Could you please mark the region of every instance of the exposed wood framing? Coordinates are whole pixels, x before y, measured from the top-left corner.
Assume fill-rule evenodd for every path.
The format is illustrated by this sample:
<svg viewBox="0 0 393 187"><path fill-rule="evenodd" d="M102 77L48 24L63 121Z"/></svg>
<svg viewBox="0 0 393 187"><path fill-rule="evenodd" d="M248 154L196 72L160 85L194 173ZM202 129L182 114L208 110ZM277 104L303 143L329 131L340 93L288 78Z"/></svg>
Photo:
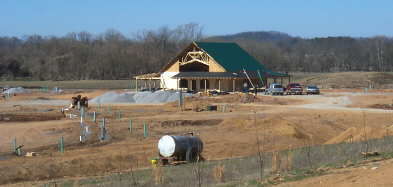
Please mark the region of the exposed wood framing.
<svg viewBox="0 0 393 187"><path fill-rule="evenodd" d="M199 62L205 64L205 65L209 65L209 57L205 52L199 51L191 51L186 54L186 55L182 57L180 61L180 65L183 65L195 62Z"/></svg>

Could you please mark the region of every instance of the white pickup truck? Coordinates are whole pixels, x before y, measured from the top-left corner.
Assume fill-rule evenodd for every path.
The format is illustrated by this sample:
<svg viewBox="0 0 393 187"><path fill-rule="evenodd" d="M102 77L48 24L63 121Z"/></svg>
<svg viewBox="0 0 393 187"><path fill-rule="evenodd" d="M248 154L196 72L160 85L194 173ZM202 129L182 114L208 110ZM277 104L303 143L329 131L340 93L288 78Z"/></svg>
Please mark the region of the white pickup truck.
<svg viewBox="0 0 393 187"><path fill-rule="evenodd" d="M282 85L281 84L273 83L272 85L271 83L269 87L265 92L266 95L272 94L270 95L283 95L284 93L284 89Z"/></svg>

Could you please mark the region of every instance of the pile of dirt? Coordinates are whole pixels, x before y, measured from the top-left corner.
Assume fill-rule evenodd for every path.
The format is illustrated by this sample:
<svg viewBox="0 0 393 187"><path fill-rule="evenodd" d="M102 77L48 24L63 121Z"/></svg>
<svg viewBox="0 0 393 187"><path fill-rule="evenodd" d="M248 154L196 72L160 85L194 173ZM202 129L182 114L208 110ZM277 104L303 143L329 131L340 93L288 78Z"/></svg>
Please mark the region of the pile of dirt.
<svg viewBox="0 0 393 187"><path fill-rule="evenodd" d="M133 99L134 94L130 93L117 93L113 91L114 92L108 92L91 100L92 103L135 103L134 97Z"/></svg>
<svg viewBox="0 0 393 187"><path fill-rule="evenodd" d="M327 144L334 144L343 142L347 142L364 141L366 137L368 139L379 138L392 135L393 131L393 126L388 126L390 127L380 128L374 128L370 127L360 128L353 127L349 128L337 136L332 138L326 142L324 143Z"/></svg>
<svg viewBox="0 0 393 187"><path fill-rule="evenodd" d="M173 91L158 91L154 92L128 92L124 93L108 92L91 100L92 103L126 103L147 104L152 104L165 103L177 101L179 98L179 92ZM183 93L183 96L187 97L192 95L193 94Z"/></svg>
<svg viewBox="0 0 393 187"><path fill-rule="evenodd" d="M157 91L155 92L139 92L134 95L135 102L138 103L144 104L147 103L166 103L176 101L180 100L179 99L179 92L171 91ZM186 97L191 95L193 94L182 93L184 97Z"/></svg>
<svg viewBox="0 0 393 187"><path fill-rule="evenodd" d="M370 108L374 108L388 110L393 110L393 104L373 104L375 105L371 105Z"/></svg>

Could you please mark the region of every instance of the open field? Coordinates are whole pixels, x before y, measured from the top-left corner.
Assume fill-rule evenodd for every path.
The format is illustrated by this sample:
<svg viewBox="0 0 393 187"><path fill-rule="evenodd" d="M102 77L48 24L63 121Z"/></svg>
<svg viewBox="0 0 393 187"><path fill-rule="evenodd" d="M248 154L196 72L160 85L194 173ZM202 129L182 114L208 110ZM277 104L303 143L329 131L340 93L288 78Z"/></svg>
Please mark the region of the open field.
<svg viewBox="0 0 393 187"><path fill-rule="evenodd" d="M361 89L370 87L370 85L374 88L384 89L393 88L393 73L389 72L351 72L329 73L302 73L296 72L290 73L292 82L298 82L305 85L317 85L323 88L327 89L331 88L335 89L339 88L352 89ZM64 89L135 89L135 81L131 80L82 80L78 81L0 81L0 87L9 86L16 87L18 86L30 88L47 87L51 88L56 87ZM141 80L140 87L144 83Z"/></svg>
<svg viewBox="0 0 393 187"><path fill-rule="evenodd" d="M78 119L65 119L60 112L60 108L68 104L71 97L77 94L87 95L90 99L107 92L106 88L93 90L67 90L63 93L57 94L34 90L30 93L17 95L0 104L0 184L16 183L20 185L37 183L32 181L44 181L67 178L82 178L94 176L104 176L151 167L149 159L157 156L157 142L160 137L167 134L177 135L193 131L205 142L203 156L210 162L219 162L223 160L253 156L258 152L257 139L263 137L263 152L271 152L317 145L326 145L345 142L356 142L374 138L381 138L393 135L393 110L382 108L376 106L392 103L393 94L392 90L370 90L366 93L361 89L336 89L322 90L323 95L315 96L272 96L258 95L254 103L242 103L242 94L233 94L222 96L194 96L186 99L184 112L179 110L176 103L145 105L130 104L90 105L89 112L98 111L98 119L106 118L110 139L101 143L98 139L98 123L93 122L89 116L85 121L90 127L91 133L88 141L84 144L79 143L80 128ZM18 157L11 155L11 141L15 137L18 145L24 145L23 150L36 152L40 155L34 157ZM209 111L195 112L192 108L205 106L211 104L218 105L218 111ZM65 140L65 153L58 153L57 143L62 135ZM143 138L143 122L149 125L149 137ZM131 119L133 124L132 133L128 128ZM254 177L257 170L254 165L253 173L249 176ZM121 110L121 117L117 115Z"/></svg>
<svg viewBox="0 0 393 187"><path fill-rule="evenodd" d="M375 88L385 89L389 88L393 88L393 73L389 72L383 72L385 73L377 72L341 72L337 73L292 73L293 81L308 85L317 85L323 88L343 89L341 88L350 89L357 88L359 89L372 87Z"/></svg>
<svg viewBox="0 0 393 187"><path fill-rule="evenodd" d="M77 81L1 81L0 83L0 87L9 86L16 87L21 86L19 87L32 88L47 87L51 88L58 87L62 89L134 89L135 87L134 81L128 80L79 80Z"/></svg>

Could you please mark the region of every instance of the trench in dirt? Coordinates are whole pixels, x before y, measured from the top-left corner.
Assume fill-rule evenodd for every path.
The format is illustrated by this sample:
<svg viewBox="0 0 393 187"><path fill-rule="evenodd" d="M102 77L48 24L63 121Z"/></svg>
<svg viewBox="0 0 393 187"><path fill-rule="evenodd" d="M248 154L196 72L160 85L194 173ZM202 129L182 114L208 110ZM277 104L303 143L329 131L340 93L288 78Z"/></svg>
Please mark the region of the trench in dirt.
<svg viewBox="0 0 393 187"><path fill-rule="evenodd" d="M212 120L170 120L161 122L161 127L166 128L171 127L188 126L211 126L220 124L223 120L219 119L214 119Z"/></svg>
<svg viewBox="0 0 393 187"><path fill-rule="evenodd" d="M42 113L22 114L13 114L9 113L7 114L0 114L0 122L19 122L38 121L42 121L59 120L63 118L64 116L61 114L52 113L48 114Z"/></svg>

